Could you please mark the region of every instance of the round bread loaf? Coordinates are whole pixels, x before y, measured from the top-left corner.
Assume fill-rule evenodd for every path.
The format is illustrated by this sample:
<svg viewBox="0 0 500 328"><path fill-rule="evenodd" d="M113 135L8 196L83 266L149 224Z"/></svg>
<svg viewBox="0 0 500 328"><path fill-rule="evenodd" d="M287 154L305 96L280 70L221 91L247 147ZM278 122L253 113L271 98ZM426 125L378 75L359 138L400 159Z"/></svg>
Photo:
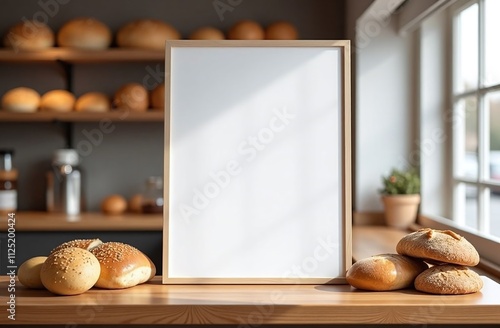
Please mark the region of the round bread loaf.
<svg viewBox="0 0 500 328"><path fill-rule="evenodd" d="M477 273L467 267L456 265L446 264L448 265L436 265L426 270L416 277L415 282L415 288L420 291L428 293L454 295L474 293L480 291L483 286L483 282Z"/></svg>
<svg viewBox="0 0 500 328"><path fill-rule="evenodd" d="M7 111L23 113L30 113L35 112L39 109L41 99L40 94L36 91L30 88L23 87L19 87L10 90L5 93L2 98L2 108Z"/></svg>
<svg viewBox="0 0 500 328"><path fill-rule="evenodd" d="M100 264L94 255L88 251L80 248L65 248L51 254L46 260L42 266L40 273L41 281L46 288L53 293L61 295L75 295L83 293L93 287L99 278L100 272Z"/></svg>
<svg viewBox="0 0 500 328"><path fill-rule="evenodd" d="M359 289L378 291L384 291L402 289L412 286L415 277L428 268L427 264L420 260L396 254L382 254L356 261L347 272L346 277L347 282L352 286Z"/></svg>
<svg viewBox="0 0 500 328"><path fill-rule="evenodd" d="M189 37L192 40L224 40L225 38L224 33L220 30L216 28L212 27L202 27L192 32Z"/></svg>
<svg viewBox="0 0 500 328"><path fill-rule="evenodd" d="M91 250L98 260L101 266L101 274L95 286L102 288L115 289L128 288L145 282L153 278L156 273L156 269L152 261L144 254L133 246L118 242L106 242Z"/></svg>
<svg viewBox="0 0 500 328"><path fill-rule="evenodd" d="M134 111L138 111L142 112L147 110L149 106L149 95L147 90L143 86L138 83L129 83L122 86L115 94L114 100L114 104L117 108L122 109Z"/></svg>
<svg viewBox="0 0 500 328"><path fill-rule="evenodd" d="M78 18L69 21L62 26L58 33L57 37L58 45L62 47L69 47L73 48L94 50L101 49L105 49L110 46L112 39L112 32L105 24L93 18Z"/></svg>
<svg viewBox="0 0 500 328"><path fill-rule="evenodd" d="M244 20L237 23L231 27L228 33L228 39L237 40L263 40L265 37L265 32L261 25L254 21L250 20Z"/></svg>
<svg viewBox="0 0 500 328"><path fill-rule="evenodd" d="M152 90L151 95L151 104L153 109L159 110L163 110L165 105L165 85L166 84L162 83Z"/></svg>
<svg viewBox="0 0 500 328"><path fill-rule="evenodd" d="M89 250L103 243L100 239L75 239L77 240L72 240L61 244L54 248L50 253L51 254L56 252L62 249L69 248L79 248L87 250Z"/></svg>
<svg viewBox="0 0 500 328"><path fill-rule="evenodd" d="M470 266L474 266L478 264L480 259L479 255L476 249L463 237L450 230L437 230L425 228L407 235L398 242L396 249L399 254L410 256L423 259L428 262L440 264L447 263Z"/></svg>
<svg viewBox="0 0 500 328"><path fill-rule="evenodd" d="M138 48L157 50L164 50L165 48L166 40L173 40L180 39L180 33L172 26L162 21L153 19L144 19L131 22L122 27L117 33L116 39L119 47Z"/></svg>
<svg viewBox="0 0 500 328"><path fill-rule="evenodd" d="M125 212L127 208L127 200L122 196L117 194L113 194L106 197L105 197L101 203L101 209L104 214L111 215L117 215L121 214Z"/></svg>
<svg viewBox="0 0 500 328"><path fill-rule="evenodd" d="M282 21L278 21L270 25L266 28L265 35L266 40L295 40L298 38L298 34L297 30L294 25L287 22Z"/></svg>
<svg viewBox="0 0 500 328"><path fill-rule="evenodd" d="M44 288L40 276L41 267L47 258L46 256L37 256L39 257L34 257L26 261L19 267L18 272L18 278L20 283L27 288L40 289Z"/></svg>
<svg viewBox="0 0 500 328"><path fill-rule="evenodd" d="M5 47L17 50L43 50L54 46L55 40L54 32L45 24L40 22L29 20L23 20L23 21L11 27L5 35L4 38L4 43Z"/></svg>
<svg viewBox="0 0 500 328"><path fill-rule="evenodd" d="M109 98L106 94L99 92L89 92L80 96L77 100L75 104L75 111L96 112L108 112L111 108L111 102Z"/></svg>
<svg viewBox="0 0 500 328"><path fill-rule="evenodd" d="M40 106L41 111L62 112L69 112L73 110L74 106L76 100L73 94L68 91L64 90L53 90L46 93L41 97Z"/></svg>

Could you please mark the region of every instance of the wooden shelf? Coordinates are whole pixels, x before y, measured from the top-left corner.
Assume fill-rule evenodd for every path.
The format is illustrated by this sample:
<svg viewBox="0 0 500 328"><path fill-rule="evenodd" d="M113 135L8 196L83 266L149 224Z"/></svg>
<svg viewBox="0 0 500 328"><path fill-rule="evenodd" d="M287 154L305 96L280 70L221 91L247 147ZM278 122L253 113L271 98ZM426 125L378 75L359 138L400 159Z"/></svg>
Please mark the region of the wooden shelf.
<svg viewBox="0 0 500 328"><path fill-rule="evenodd" d="M34 63L62 61L69 63L96 63L119 62L131 62L164 61L165 55L164 51L118 48L112 48L105 50L79 50L67 48L50 48L52 49L37 51L15 51L8 49L0 49L0 62Z"/></svg>
<svg viewBox="0 0 500 328"><path fill-rule="evenodd" d="M52 325L79 324L122 324L150 325L169 324L202 325L217 324L247 325L262 324L498 324L500 320L500 285L483 276L484 286L482 291L474 294L453 296L432 295L410 290L386 292L364 292L345 285L161 285L161 277L155 277L151 282L128 289L118 290L105 290L94 288L81 295L64 297L56 296L45 290L27 290L16 280L15 294L16 322L9 320L6 313L0 317L0 324L48 324ZM8 292L8 277L2 276L0 280L0 290Z"/></svg>
<svg viewBox="0 0 500 328"><path fill-rule="evenodd" d="M163 110L151 110L144 112L135 112L119 110L116 110L104 113L80 112L57 113L51 112L20 113L16 113L4 111L0 111L0 122L52 122L56 121L65 122L98 122L104 119L113 121L114 122L163 122L164 118L164 114Z"/></svg>
<svg viewBox="0 0 500 328"><path fill-rule="evenodd" d="M43 212L18 212L16 215L15 227L17 232L32 231L40 232L43 231L140 231L162 231L163 221L161 214L127 214L115 216L109 216L98 213L86 213L73 217L64 214L60 214ZM7 232L7 216L3 215L0 219L0 231Z"/></svg>

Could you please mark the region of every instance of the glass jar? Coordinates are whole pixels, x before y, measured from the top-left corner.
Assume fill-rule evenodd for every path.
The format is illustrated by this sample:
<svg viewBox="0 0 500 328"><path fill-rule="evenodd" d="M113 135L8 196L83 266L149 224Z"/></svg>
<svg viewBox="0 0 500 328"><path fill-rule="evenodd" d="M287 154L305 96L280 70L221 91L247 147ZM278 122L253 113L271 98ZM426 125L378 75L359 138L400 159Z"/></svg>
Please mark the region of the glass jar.
<svg viewBox="0 0 500 328"><path fill-rule="evenodd" d="M14 212L17 208L17 182L18 174L17 170L13 167L12 160L14 152L13 150L0 150L0 213Z"/></svg>
<svg viewBox="0 0 500 328"><path fill-rule="evenodd" d="M163 213L163 206L164 202L163 193L163 178L158 176L152 176L147 179L146 184L145 190L142 196L142 213L147 214L159 214Z"/></svg>

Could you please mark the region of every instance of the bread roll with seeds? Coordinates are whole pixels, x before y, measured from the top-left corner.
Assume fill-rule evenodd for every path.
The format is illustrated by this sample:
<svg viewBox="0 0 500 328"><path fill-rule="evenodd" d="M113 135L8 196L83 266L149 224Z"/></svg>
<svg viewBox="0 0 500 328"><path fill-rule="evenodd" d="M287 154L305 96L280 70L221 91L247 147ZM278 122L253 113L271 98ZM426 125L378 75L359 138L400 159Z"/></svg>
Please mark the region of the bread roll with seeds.
<svg viewBox="0 0 500 328"><path fill-rule="evenodd" d="M483 282L477 273L466 267L457 265L453 265L440 265L431 267L420 274L415 280L415 288L420 291L435 294L452 295L456 295L474 293L480 291L483 286Z"/></svg>
<svg viewBox="0 0 500 328"><path fill-rule="evenodd" d="M93 287L99 278L100 274L100 265L96 257L91 253L84 249L73 247L65 248L53 253L46 259L41 268L40 273L40 279L45 288L55 294L64 295L75 295L83 293Z"/></svg>
<svg viewBox="0 0 500 328"><path fill-rule="evenodd" d="M91 250L98 260L101 266L101 273L99 279L96 284L97 287L111 289L115 289L128 288L145 282L153 278L156 273L156 268L152 261L141 251L130 245L118 242L107 242L96 247Z"/></svg>
<svg viewBox="0 0 500 328"><path fill-rule="evenodd" d="M62 244L53 249L50 254L51 254L58 251L62 249L73 247L89 250L103 243L100 239L77 239L75 240L69 241Z"/></svg>
<svg viewBox="0 0 500 328"><path fill-rule="evenodd" d="M396 249L399 254L423 259L428 262L436 264L448 263L453 264L469 266L474 266L478 264L480 259L478 252L465 238L454 232L449 230L437 230L425 228L407 235L398 242Z"/></svg>

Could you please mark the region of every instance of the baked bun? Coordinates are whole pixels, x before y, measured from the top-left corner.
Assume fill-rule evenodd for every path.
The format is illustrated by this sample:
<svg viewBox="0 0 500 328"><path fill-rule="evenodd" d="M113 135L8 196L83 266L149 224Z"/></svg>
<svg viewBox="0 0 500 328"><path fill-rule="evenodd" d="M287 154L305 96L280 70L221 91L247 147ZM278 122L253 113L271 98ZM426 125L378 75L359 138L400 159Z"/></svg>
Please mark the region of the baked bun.
<svg viewBox="0 0 500 328"><path fill-rule="evenodd" d="M267 27L265 33L265 38L268 40L295 40L298 38L298 34L297 30L294 25L284 21L280 21L272 24Z"/></svg>
<svg viewBox="0 0 500 328"><path fill-rule="evenodd" d="M64 248L50 255L46 260L42 266L40 274L41 280L44 286L53 293L61 295L75 295L83 293L92 288L99 279L100 271L100 264L96 257L88 251L80 248Z"/></svg>
<svg viewBox="0 0 500 328"><path fill-rule="evenodd" d="M36 112L40 105L40 94L36 91L30 88L23 87L19 87L10 90L5 93L2 98L2 108L8 111L22 113L29 113Z"/></svg>
<svg viewBox="0 0 500 328"><path fill-rule="evenodd" d="M138 83L129 83L122 86L115 94L114 100L114 104L117 108L122 109L134 111L138 111L142 112L147 110L149 106L149 95L147 90L143 86Z"/></svg>
<svg viewBox="0 0 500 328"><path fill-rule="evenodd" d="M68 91L64 90L53 90L44 94L41 98L40 104L40 108L42 111L61 112L68 112L72 111L76 100L73 94Z"/></svg>
<svg viewBox="0 0 500 328"><path fill-rule="evenodd" d="M99 92L89 92L80 96L77 100L75 104L75 111L86 112L108 112L111 108L111 102L109 98L106 94Z"/></svg>
<svg viewBox="0 0 500 328"><path fill-rule="evenodd" d="M69 248L79 248L87 250L89 250L103 243L100 239L77 239L71 241L65 242L61 244L52 250L50 254L54 253L62 249Z"/></svg>
<svg viewBox="0 0 500 328"><path fill-rule="evenodd" d="M104 198L101 204L101 211L108 215L117 215L121 214L125 212L127 208L127 202L125 198L120 195L110 195Z"/></svg>
<svg viewBox="0 0 500 328"><path fill-rule="evenodd" d="M151 95L151 108L159 110L163 110L165 105L165 85L166 84L162 83L152 90Z"/></svg>
<svg viewBox="0 0 500 328"><path fill-rule="evenodd" d="M143 198L142 194L135 194L129 199L128 204L128 211L132 212L133 213L142 213L142 208Z"/></svg>
<svg viewBox="0 0 500 328"><path fill-rule="evenodd" d="M24 286L28 288L39 289L45 288L44 287L41 281L40 274L41 268L43 264L47 258L46 256L37 256L39 257L34 257L24 262L19 268L17 273L19 282Z"/></svg>
<svg viewBox="0 0 500 328"><path fill-rule="evenodd" d="M111 289L115 289L128 288L145 282L151 279L156 273L156 268L150 259L144 254L133 246L118 242L106 242L91 250L98 260L101 266L101 273L99 279L96 284L97 287Z"/></svg>
<svg viewBox="0 0 500 328"><path fill-rule="evenodd" d="M396 249L399 254L410 256L423 259L428 262L438 264L447 263L470 266L474 266L478 264L480 259L479 255L476 249L463 237L450 230L437 230L425 228L407 235L398 242Z"/></svg>
<svg viewBox="0 0 500 328"><path fill-rule="evenodd" d="M415 280L415 288L420 291L433 294L440 294L453 295L474 293L480 291L483 286L483 281L477 273L467 267L456 265L438 265L430 268L421 273Z"/></svg>
<svg viewBox="0 0 500 328"><path fill-rule="evenodd" d="M17 50L43 50L54 46L55 40L54 32L45 24L37 21L25 20L11 27L4 36L4 43L5 47Z"/></svg>
<svg viewBox="0 0 500 328"><path fill-rule="evenodd" d="M57 38L58 45L62 47L69 47L73 48L95 50L108 48L110 46L112 39L112 32L105 24L93 18L78 18L69 21L62 26L58 33Z"/></svg>
<svg viewBox="0 0 500 328"><path fill-rule="evenodd" d="M224 40L225 38L224 33L220 30L216 28L212 27L202 27L190 33L189 39L194 40Z"/></svg>
<svg viewBox="0 0 500 328"><path fill-rule="evenodd" d="M248 20L244 20L237 23L231 27L228 33L228 39L237 40L263 40L265 37L265 32L261 25L254 21Z"/></svg>
<svg viewBox="0 0 500 328"><path fill-rule="evenodd" d="M402 289L412 286L414 279L422 272L428 268L427 264L420 260L396 254L381 254L367 258L355 262L347 272L346 277L347 282L352 286L359 289L378 291L384 291Z"/></svg>
<svg viewBox="0 0 500 328"><path fill-rule="evenodd" d="M165 50L166 40L176 40L181 38L180 33L172 26L162 21L153 19L144 19L131 22L122 27L117 33L116 39L118 47L137 48L159 50Z"/></svg>

